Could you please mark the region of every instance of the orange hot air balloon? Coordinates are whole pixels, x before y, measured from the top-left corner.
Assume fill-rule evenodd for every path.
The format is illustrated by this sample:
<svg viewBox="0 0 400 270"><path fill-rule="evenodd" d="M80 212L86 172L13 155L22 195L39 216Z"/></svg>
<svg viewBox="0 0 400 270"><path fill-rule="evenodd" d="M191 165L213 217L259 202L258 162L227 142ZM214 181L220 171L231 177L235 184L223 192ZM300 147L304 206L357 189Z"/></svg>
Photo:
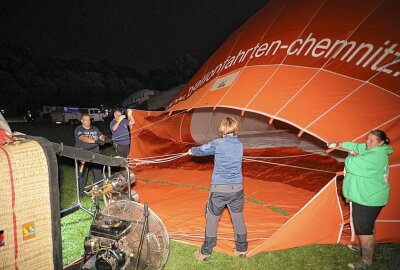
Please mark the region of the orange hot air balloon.
<svg viewBox="0 0 400 270"><path fill-rule="evenodd" d="M246 147L243 168L246 201L244 215L248 231L250 256L263 251L281 249L317 243L349 242L352 234L348 225L349 210L341 195L341 178L336 178L336 172L343 169L342 159L325 154L324 142L335 140L362 142L370 130L383 129L391 139L394 152L390 159L390 200L376 221L376 238L378 242L399 242L400 202L400 131L399 64L400 60L398 16L400 9L400 1L343 1L292 1L276 0L269 3L231 35L200 69L182 91L172 101L166 112L131 111L136 123L133 130L130 156L133 164L142 164L134 168L139 180L136 188L141 196L164 221L172 238L197 244L202 242L204 234L204 205L207 198L213 159L181 157L191 145L203 143L218 136L218 125L223 117L230 115L240 121L240 137ZM219 240L216 248L227 253L234 247L232 228L228 215L224 213L218 229ZM143 165L143 160L154 160L150 165Z"/></svg>

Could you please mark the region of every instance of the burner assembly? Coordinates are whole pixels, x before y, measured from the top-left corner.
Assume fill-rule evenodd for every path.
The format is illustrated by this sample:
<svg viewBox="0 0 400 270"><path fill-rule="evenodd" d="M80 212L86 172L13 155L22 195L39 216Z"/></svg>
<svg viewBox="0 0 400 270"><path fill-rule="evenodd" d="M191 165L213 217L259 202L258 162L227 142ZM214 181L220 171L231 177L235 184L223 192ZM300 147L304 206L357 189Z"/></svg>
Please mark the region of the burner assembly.
<svg viewBox="0 0 400 270"><path fill-rule="evenodd" d="M89 235L85 238L84 245L84 255L82 259L82 270L113 270L136 269L161 269L166 262L168 256L169 246L169 238L165 227L160 218L148 208L147 204L140 204L132 199L138 199L137 193L129 194L130 184L134 182L135 178L133 172L117 172L103 182L102 187L94 186L90 192L89 192L96 206L96 211L90 229ZM100 210L99 198L105 198L106 207L102 210Z"/></svg>

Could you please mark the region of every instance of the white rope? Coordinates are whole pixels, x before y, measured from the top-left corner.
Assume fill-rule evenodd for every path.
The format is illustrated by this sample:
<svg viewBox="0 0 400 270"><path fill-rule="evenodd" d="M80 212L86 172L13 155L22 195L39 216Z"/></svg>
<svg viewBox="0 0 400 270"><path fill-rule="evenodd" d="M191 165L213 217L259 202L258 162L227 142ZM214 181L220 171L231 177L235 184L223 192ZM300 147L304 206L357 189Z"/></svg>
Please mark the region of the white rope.
<svg viewBox="0 0 400 270"><path fill-rule="evenodd" d="M113 141L118 139L123 138L125 139L126 136L126 139L129 139L129 136L131 132L129 131L125 133L118 136L116 136L110 139Z"/></svg>
<svg viewBox="0 0 400 270"><path fill-rule="evenodd" d="M243 158L263 159L274 159L291 158L302 157L306 156L317 155L325 154L325 152L321 152L319 153L311 153L298 155L284 156L270 156L268 157L264 156L260 157L250 156L243 156Z"/></svg>
<svg viewBox="0 0 400 270"><path fill-rule="evenodd" d="M353 214L352 216L353 210L353 206L351 200L350 202L350 222L351 234L351 238L350 242L353 243L355 240L355 230L353 220Z"/></svg>
<svg viewBox="0 0 400 270"><path fill-rule="evenodd" d="M182 234L183 235L191 235L204 234L204 229L201 229L197 230L179 231L170 232L170 234L178 235ZM269 230L247 230L247 233L259 233L274 232L278 230L279 229L271 229ZM232 232L232 230L228 229L219 229L218 231L218 235L231 234Z"/></svg>
<svg viewBox="0 0 400 270"><path fill-rule="evenodd" d="M128 160L128 164L137 166L147 164L156 164L168 162L173 161L188 155L188 152L183 153L171 154L149 157L145 158L132 158ZM305 167L279 163L260 160L261 159L269 159L290 158L299 157L313 155L317 155L313 153L311 154L307 154L290 156L276 157L258 157L244 156L242 161L249 162L257 162L262 163L279 166L288 167L306 170L323 172L325 173L336 174L336 172L329 171Z"/></svg>
<svg viewBox="0 0 400 270"><path fill-rule="evenodd" d="M336 174L336 172L322 170L309 168L305 167L291 165L278 163L272 162L263 161L254 159L244 158L245 161L251 161L256 162L269 164L274 165L288 167L300 169L313 171L317 171L327 173Z"/></svg>
<svg viewBox="0 0 400 270"><path fill-rule="evenodd" d="M184 154L169 156L170 157L160 158L156 158L150 159L152 158L146 159L134 159L134 161L149 162L155 163L159 163L168 161L177 159L182 157L186 155L188 155L188 153L182 153Z"/></svg>
<svg viewBox="0 0 400 270"><path fill-rule="evenodd" d="M143 158L127 158L128 162L129 160L142 161L162 160L164 159L162 158L168 159L171 157L182 157L188 154L185 152L181 152L183 153L169 154L161 155ZM326 152L321 152L319 153L311 153L298 155L284 156L266 156L262 157L248 156L243 156L243 159L273 159L290 158L294 158L307 156L324 154Z"/></svg>
<svg viewBox="0 0 400 270"><path fill-rule="evenodd" d="M169 233L169 238L172 239L189 239L193 238L200 239L204 239L204 235L201 236L197 235L183 234L179 234ZM265 240L270 239L266 237L261 237L259 238L248 238L247 241ZM219 240L234 241L235 241L235 238L227 237L218 237ZM217 235L219 235L218 233Z"/></svg>
<svg viewBox="0 0 400 270"><path fill-rule="evenodd" d="M167 157L174 156L185 155L188 153L184 152L183 153L169 154L162 155L149 157L143 158L128 158L128 160L131 159L140 160L144 160L153 159Z"/></svg>
<svg viewBox="0 0 400 270"><path fill-rule="evenodd" d="M152 160L142 160L134 161L136 160L128 162L130 164L140 163L141 164L155 164L169 162L177 159L181 157L177 157L173 158L166 159Z"/></svg>
<svg viewBox="0 0 400 270"><path fill-rule="evenodd" d="M158 156L143 158L132 158L128 160L128 164L133 165L153 164L163 163L172 161L188 155L188 153L186 152L184 153L173 154Z"/></svg>

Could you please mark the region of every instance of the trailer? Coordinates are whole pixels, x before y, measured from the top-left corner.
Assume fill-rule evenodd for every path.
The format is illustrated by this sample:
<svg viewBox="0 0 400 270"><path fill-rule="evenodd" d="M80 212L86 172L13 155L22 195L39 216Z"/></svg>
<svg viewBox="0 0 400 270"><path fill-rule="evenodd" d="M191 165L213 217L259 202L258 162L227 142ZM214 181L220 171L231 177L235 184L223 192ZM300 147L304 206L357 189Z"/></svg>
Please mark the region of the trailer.
<svg viewBox="0 0 400 270"><path fill-rule="evenodd" d="M51 114L51 118L53 123L62 124L78 125L80 122L81 116L82 114L79 107L53 107L52 110Z"/></svg>

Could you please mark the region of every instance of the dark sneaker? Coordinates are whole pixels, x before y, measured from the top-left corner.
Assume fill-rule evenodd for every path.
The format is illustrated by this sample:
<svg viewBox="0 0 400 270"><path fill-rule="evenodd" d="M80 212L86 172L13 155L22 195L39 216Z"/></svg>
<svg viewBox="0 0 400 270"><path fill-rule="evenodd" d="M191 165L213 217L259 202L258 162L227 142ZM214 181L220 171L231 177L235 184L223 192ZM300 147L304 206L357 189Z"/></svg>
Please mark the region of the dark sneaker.
<svg viewBox="0 0 400 270"><path fill-rule="evenodd" d="M195 258L201 261L206 261L210 259L211 255L205 255L200 252L202 251L196 250L194 253Z"/></svg>
<svg viewBox="0 0 400 270"><path fill-rule="evenodd" d="M235 247L233 250L233 256L244 258L246 257L246 252L237 251Z"/></svg>

